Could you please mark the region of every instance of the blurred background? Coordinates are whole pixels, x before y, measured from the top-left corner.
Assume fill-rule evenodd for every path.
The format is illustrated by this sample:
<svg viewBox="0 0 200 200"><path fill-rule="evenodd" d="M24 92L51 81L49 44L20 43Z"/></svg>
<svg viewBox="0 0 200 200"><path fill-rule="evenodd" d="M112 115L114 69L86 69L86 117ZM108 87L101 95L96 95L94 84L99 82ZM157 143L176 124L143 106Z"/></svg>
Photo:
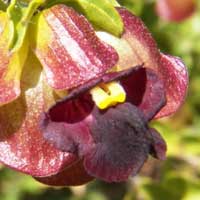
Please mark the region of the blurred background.
<svg viewBox="0 0 200 200"><path fill-rule="evenodd" d="M109 184L99 181L94 181L86 185L77 187L55 188L46 186L39 183L30 177L1 166L0 171L0 200L93 200L200 200L200 5L200 1L196 0L195 11L191 16L177 22L167 20L156 15L155 8L156 1L152 0L118 0L124 6L125 6L134 13L142 18L156 40L159 47L163 52L181 57L189 68L190 84L187 99L181 110L175 115L150 124L160 132L168 144L167 161L158 161L152 158L149 159L138 176L131 178L127 183Z"/></svg>

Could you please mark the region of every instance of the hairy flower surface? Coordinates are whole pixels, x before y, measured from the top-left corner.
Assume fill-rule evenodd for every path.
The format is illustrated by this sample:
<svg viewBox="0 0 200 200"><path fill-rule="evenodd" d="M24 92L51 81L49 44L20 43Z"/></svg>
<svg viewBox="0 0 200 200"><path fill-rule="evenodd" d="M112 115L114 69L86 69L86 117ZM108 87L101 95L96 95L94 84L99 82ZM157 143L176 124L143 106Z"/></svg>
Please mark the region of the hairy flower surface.
<svg viewBox="0 0 200 200"><path fill-rule="evenodd" d="M10 167L32 176L39 181L51 185L76 185L83 184L95 178L99 178L108 182L117 182L127 180L129 176L137 174L150 154L156 158L165 159L166 145L159 133L148 126L148 122L153 119L173 114L183 103L186 93L188 82L187 70L179 58L174 57L160 53L155 42L142 21L124 8L120 7L113 10L121 17L124 29L120 37L92 25L85 16L75 11L75 9L59 3L37 13L31 18L32 22L28 27L22 43L19 36L14 39L15 51L10 50L9 40L10 22L8 17L3 11L0 16L0 104L0 161ZM21 32L23 25L20 20L15 31ZM16 48L19 42L20 48Z"/></svg>

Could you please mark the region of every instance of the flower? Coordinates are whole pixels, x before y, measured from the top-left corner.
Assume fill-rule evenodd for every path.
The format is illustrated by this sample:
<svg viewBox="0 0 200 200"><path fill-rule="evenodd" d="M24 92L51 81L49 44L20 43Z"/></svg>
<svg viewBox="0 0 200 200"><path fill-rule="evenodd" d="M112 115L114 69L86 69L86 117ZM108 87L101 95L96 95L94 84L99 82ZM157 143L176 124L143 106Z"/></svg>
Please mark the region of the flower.
<svg viewBox="0 0 200 200"><path fill-rule="evenodd" d="M196 9L196 0L175 0L177 1L169 0L158 0L156 3L156 11L158 15L159 16L164 19L170 21L178 22L184 20L192 15Z"/></svg>
<svg viewBox="0 0 200 200"><path fill-rule="evenodd" d="M149 128L148 123L151 119L172 114L180 107L184 100L188 83L187 71L180 59L160 53L153 39L141 20L123 8L116 8L124 24L124 31L120 39L106 32L96 31L94 29L85 17L77 13L74 9L60 4L44 10L35 16L26 36L30 47L24 42L20 51L8 54L10 48L1 49L0 53L1 59L0 65L1 71L0 87L2 92L0 96L0 128L1 132L0 153L0 161L12 168L31 175L41 182L51 185L77 185L85 183L94 178L98 178L110 182L124 181L131 175L135 175L143 165L149 154L164 160L166 148L165 142L156 130ZM8 27L6 15L2 14L0 18L1 31L0 44L4 42ZM23 52L29 48L27 55ZM41 64L44 69L42 73Z"/></svg>
<svg viewBox="0 0 200 200"><path fill-rule="evenodd" d="M160 135L148 128L148 122L165 103L165 99L164 88L162 83L153 71L141 67L115 74L106 74L97 82L88 83L73 91L62 101L53 106L44 116L42 120L41 128L45 139L54 144L59 149L65 152L69 152L77 154L80 158L83 158L84 167L89 174L109 182L124 181L131 175L136 174L146 160L149 153L153 153L157 158L164 159L165 155L166 146ZM98 87L91 90L99 81L104 89L109 90L110 96L106 92L104 98L103 89ZM111 105L117 101L121 102L111 107L106 106L109 97L113 98ZM126 100L123 100L123 93L126 93ZM101 95L97 98L95 95ZM118 83L114 82L118 79ZM105 110L104 106L108 107ZM139 82L139 89L137 85ZM99 99L103 97L103 100Z"/></svg>

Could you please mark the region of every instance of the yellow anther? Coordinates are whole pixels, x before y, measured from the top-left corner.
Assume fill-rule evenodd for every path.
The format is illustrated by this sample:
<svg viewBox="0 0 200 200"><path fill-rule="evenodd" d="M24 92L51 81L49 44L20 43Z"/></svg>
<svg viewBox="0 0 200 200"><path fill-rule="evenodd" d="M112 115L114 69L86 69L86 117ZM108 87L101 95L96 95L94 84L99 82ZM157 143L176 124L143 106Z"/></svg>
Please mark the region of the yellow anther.
<svg viewBox="0 0 200 200"><path fill-rule="evenodd" d="M99 85L101 86L96 86L96 87L90 90L90 92L92 96L94 102L95 102L99 109L105 109L109 107L110 106L115 105L115 104L124 102L126 98L126 94L123 88L119 83L115 82L110 82L112 83L104 84Z"/></svg>
<svg viewBox="0 0 200 200"><path fill-rule="evenodd" d="M111 99L109 95L101 88L97 86L97 87L94 88L90 90L90 92L92 95L93 100L96 104L99 107L97 108L103 109L107 108L110 104L111 103Z"/></svg>
<svg viewBox="0 0 200 200"><path fill-rule="evenodd" d="M126 97L126 94L122 86L119 84L115 82L112 82L106 85L110 93L110 95L113 101L121 103L125 101Z"/></svg>

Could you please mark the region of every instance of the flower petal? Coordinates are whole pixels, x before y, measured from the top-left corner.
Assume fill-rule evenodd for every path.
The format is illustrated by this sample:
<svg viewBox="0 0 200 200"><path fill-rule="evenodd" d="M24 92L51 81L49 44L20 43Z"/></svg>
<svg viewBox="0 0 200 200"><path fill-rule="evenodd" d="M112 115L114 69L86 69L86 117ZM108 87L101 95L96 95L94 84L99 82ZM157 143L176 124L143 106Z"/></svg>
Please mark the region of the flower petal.
<svg viewBox="0 0 200 200"><path fill-rule="evenodd" d="M26 63L22 78L22 92L20 97L16 100L8 104L1 107L0 112L0 161L10 167L34 176L48 176L57 173L65 167L65 165L69 165L77 159L75 155L68 153L64 153L56 149L51 145L45 141L39 129L40 115L52 105L55 101L54 95L52 90L44 84L41 72L41 68L35 57L30 53Z"/></svg>
<svg viewBox="0 0 200 200"><path fill-rule="evenodd" d="M133 15L132 13L127 10L123 8L118 8L118 11L121 16L124 23L124 28L125 30L121 38L117 38L107 33L103 32L97 32L98 37L115 48L117 51L119 55L119 60L117 64L122 70L128 68L139 65L144 64L144 67L152 68L153 69L157 69L160 55L159 56L159 51L155 42L147 28L145 26L141 19Z"/></svg>
<svg viewBox="0 0 200 200"><path fill-rule="evenodd" d="M153 140L151 154L156 158L161 160L165 160L166 159L166 155L167 147L166 143L162 137L155 129L151 128L150 130L152 135Z"/></svg>
<svg viewBox="0 0 200 200"><path fill-rule="evenodd" d="M123 87L126 93L126 101L130 102L140 108L145 115L148 120L151 120L157 113L166 103L165 93L165 89L162 81L153 70L139 66L133 67L129 69L118 72L111 72L106 74L102 76L97 79L92 80L81 86L76 88L70 92L69 92L67 96L58 103L56 103L61 105L54 106L56 107L49 111L56 114L51 113L51 116L53 116L55 122L56 117L61 119L68 118L70 113L72 119L76 119L76 120L80 121L79 118L84 119L92 110L94 105L89 94L83 95L81 94L87 93L90 89L94 87L100 83L108 83L114 81L119 81ZM81 112L83 111L83 107L87 105L87 112L85 109L85 116L81 117L82 113L79 112L78 104L81 108ZM86 100L89 104L82 105ZM76 103L75 102L74 98L77 98ZM63 111L67 109L67 112ZM72 101L68 100L72 99Z"/></svg>
<svg viewBox="0 0 200 200"><path fill-rule="evenodd" d="M164 19L169 21L173 21L178 22L183 20L190 16L195 10L196 4L195 0L175 0L177 1L171 0L157 0L156 7L156 11L159 16Z"/></svg>
<svg viewBox="0 0 200 200"><path fill-rule="evenodd" d="M45 71L48 84L54 88L59 89L70 89L78 86L92 79L96 78L107 71L109 69L114 66L118 59L118 55L113 48L101 42L95 34L94 30L85 17L77 13L71 8L64 5L57 5L44 11L37 16L37 28L34 24L31 30L33 38L32 47L35 50L36 54L43 66Z"/></svg>
<svg viewBox="0 0 200 200"><path fill-rule="evenodd" d="M0 105L6 104L16 99L20 94L20 79L23 66L27 56L28 49L28 45L27 40L25 40L21 48L16 52L10 52L9 47L10 32L11 30L10 24L8 18L5 13L1 12L0 15Z"/></svg>
<svg viewBox="0 0 200 200"><path fill-rule="evenodd" d="M152 143L151 135L149 131L147 126L147 122L140 110L136 107L128 103L123 103L125 104L118 105L103 112L95 108L92 114L94 117L89 124L91 131L93 139L95 143L91 149L84 157L84 165L88 173L95 177L99 178L108 182L112 182L125 181L131 175L135 175L139 170L142 166L146 160L150 151L151 141Z"/></svg>
<svg viewBox="0 0 200 200"><path fill-rule="evenodd" d="M150 131L147 126L147 120L138 108L128 103L121 104L103 111L100 111L97 107L93 107L91 114L86 116L83 120L71 120L70 115L66 115L59 119L55 118L55 109L58 116L59 112L56 106L62 106L64 111L67 107L62 104L56 104L47 114L43 121L41 128L45 139L56 146L57 148L67 152L76 153L79 157L83 159L84 166L86 170L90 175L109 182L125 181L130 175L137 173L144 163L154 144L154 140ZM80 103L79 107L84 109ZM68 105L68 102L64 103Z"/></svg>
<svg viewBox="0 0 200 200"><path fill-rule="evenodd" d="M159 117L167 116L176 112L183 103L185 99L187 93L188 85L188 73L186 67L183 62L179 58L163 54L161 54L160 67L160 72L164 81L165 88L166 92L167 103L156 116L156 118L161 118Z"/></svg>
<svg viewBox="0 0 200 200"><path fill-rule="evenodd" d="M141 109L145 116L148 120L151 120L156 114L166 103L165 93L165 89L162 81L153 70L146 68L134 68L134 72L132 73L127 77L121 80L120 82L124 89L125 89L127 97L126 101L127 101L135 105L140 109Z"/></svg>
<svg viewBox="0 0 200 200"><path fill-rule="evenodd" d="M85 119L90 115L94 107L94 103L93 103L90 95L86 93L79 97L75 99L62 101L56 104L46 113L42 116L40 125L44 138L51 143L57 148L63 151L68 152L79 154L77 147L81 149L83 144L91 144L91 140L90 131L86 123L85 124Z"/></svg>
<svg viewBox="0 0 200 200"><path fill-rule="evenodd" d="M62 171L57 174L47 177L34 177L36 180L42 183L53 186L76 186L84 184L94 179L94 178L88 175L85 170L82 163L82 160L81 160L76 163L68 167Z"/></svg>
<svg viewBox="0 0 200 200"><path fill-rule="evenodd" d="M164 89L166 93L167 99L167 103L165 107L156 116L156 118L166 116L174 113L182 104L185 98L188 85L188 76L186 68L180 59L160 53L158 49L154 40L145 26L141 20L133 15L128 11L122 8L119 8L119 12L124 22L125 26L125 32L122 36L122 38L118 39L106 33L100 32L99 31L98 35L102 40L108 43L114 47L117 51L119 55L119 60L118 64L120 68L120 70L124 68L129 68L136 65L143 63L145 68L152 68L163 81Z"/></svg>

